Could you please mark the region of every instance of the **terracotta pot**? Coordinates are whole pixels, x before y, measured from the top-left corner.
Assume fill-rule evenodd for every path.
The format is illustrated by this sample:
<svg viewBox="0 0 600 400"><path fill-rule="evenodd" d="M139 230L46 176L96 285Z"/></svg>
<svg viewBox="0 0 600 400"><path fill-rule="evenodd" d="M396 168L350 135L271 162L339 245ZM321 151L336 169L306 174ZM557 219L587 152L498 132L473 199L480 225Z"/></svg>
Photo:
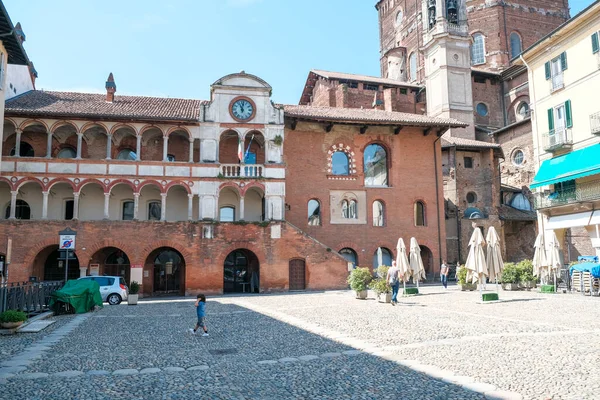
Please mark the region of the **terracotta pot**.
<svg viewBox="0 0 600 400"><path fill-rule="evenodd" d="M23 321L18 321L20 322L4 322L0 324L0 326L4 329L13 329L18 327L22 325L23 323Z"/></svg>

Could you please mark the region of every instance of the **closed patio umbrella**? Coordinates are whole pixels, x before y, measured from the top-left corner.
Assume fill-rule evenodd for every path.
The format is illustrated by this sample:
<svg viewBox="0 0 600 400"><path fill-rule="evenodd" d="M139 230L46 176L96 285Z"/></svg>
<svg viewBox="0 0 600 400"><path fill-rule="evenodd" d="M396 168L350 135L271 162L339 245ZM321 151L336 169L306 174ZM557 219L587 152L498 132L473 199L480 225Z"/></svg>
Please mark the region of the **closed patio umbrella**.
<svg viewBox="0 0 600 400"><path fill-rule="evenodd" d="M545 244L544 233L540 232L537 237L534 246L535 250L533 260L534 271L534 275L543 279L547 274L548 264Z"/></svg>
<svg viewBox="0 0 600 400"><path fill-rule="evenodd" d="M562 264L560 254L560 244L557 237L555 232L553 231L549 235L549 239L547 249L547 262L549 270L548 269L549 275L553 275L554 279L554 284L556 288L556 279L557 271L561 269Z"/></svg>
<svg viewBox="0 0 600 400"><path fill-rule="evenodd" d="M503 262L501 252L500 244L500 240L498 234L493 226L488 229L486 238L487 246L486 263L487 261L488 275L490 281L495 281L496 285L496 289L498 292L498 278L502 272L503 266Z"/></svg>
<svg viewBox="0 0 600 400"><path fill-rule="evenodd" d="M406 288L405 287L406 283L410 278L412 272L410 267L405 244L402 238L399 238L396 249L397 251L396 265L402 278L404 293Z"/></svg>
<svg viewBox="0 0 600 400"><path fill-rule="evenodd" d="M472 283L479 283L479 291L482 296L482 287L485 283L488 272L487 269L486 260L483 248L485 242L481 230L476 226L469 242L470 250L465 265L468 271L468 278L472 279Z"/></svg>
<svg viewBox="0 0 600 400"><path fill-rule="evenodd" d="M377 268L383 265L383 253L381 247L378 247L377 252L377 261L378 263Z"/></svg>
<svg viewBox="0 0 600 400"><path fill-rule="evenodd" d="M412 237L410 241L410 247L409 262L412 273L413 282L416 282L417 288L419 287L419 281L426 278L425 270L423 264L421 256L421 251L416 238Z"/></svg>

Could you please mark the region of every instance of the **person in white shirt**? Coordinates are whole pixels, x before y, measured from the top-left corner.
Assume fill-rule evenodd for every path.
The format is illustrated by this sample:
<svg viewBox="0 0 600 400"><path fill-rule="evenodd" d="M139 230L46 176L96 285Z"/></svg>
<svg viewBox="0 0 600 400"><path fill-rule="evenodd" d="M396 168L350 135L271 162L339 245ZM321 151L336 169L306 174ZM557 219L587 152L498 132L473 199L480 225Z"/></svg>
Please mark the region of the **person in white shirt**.
<svg viewBox="0 0 600 400"><path fill-rule="evenodd" d="M447 284L449 268L446 264L445 260L442 260L441 268L440 273L441 277L441 281L445 289L447 289Z"/></svg>
<svg viewBox="0 0 600 400"><path fill-rule="evenodd" d="M386 278L386 280L392 289L392 296L391 303L394 307L397 303L397 298L399 287L399 270L396 265L396 261L392 261L392 267L388 271Z"/></svg>

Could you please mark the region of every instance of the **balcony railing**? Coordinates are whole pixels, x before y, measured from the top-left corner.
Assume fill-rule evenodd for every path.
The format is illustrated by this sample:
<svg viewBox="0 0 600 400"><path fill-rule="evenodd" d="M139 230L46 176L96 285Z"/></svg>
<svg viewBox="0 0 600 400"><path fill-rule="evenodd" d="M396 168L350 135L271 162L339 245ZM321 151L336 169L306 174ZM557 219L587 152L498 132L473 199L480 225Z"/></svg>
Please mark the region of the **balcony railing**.
<svg viewBox="0 0 600 400"><path fill-rule="evenodd" d="M263 165L255 164L221 164L221 173L222 177L227 178L256 178L263 177Z"/></svg>
<svg viewBox="0 0 600 400"><path fill-rule="evenodd" d="M589 201L600 200L600 180L578 184L572 189L553 192L536 193L534 196L534 204L536 209L540 209L572 204L585 201Z"/></svg>
<svg viewBox="0 0 600 400"><path fill-rule="evenodd" d="M600 134L600 112L597 112L597 113L590 115L591 133L594 134Z"/></svg>
<svg viewBox="0 0 600 400"><path fill-rule="evenodd" d="M554 92L563 88L564 86L564 75L562 73L552 76L551 81L551 92Z"/></svg>
<svg viewBox="0 0 600 400"><path fill-rule="evenodd" d="M546 133L543 136L543 140L544 150L548 152L552 152L558 150L566 148L571 148L573 143L572 134L570 129L564 128L559 128Z"/></svg>

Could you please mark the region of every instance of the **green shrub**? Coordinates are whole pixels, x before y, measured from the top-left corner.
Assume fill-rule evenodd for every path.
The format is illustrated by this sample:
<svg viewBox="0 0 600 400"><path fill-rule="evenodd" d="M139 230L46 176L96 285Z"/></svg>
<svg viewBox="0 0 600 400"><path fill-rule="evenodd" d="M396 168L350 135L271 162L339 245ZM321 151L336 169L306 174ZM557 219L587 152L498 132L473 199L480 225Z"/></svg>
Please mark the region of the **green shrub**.
<svg viewBox="0 0 600 400"><path fill-rule="evenodd" d="M366 290L373 277L369 268L356 267L358 268L353 269L350 275L347 280L352 290L358 292Z"/></svg>
<svg viewBox="0 0 600 400"><path fill-rule="evenodd" d="M0 323L22 322L26 321L27 320L27 316L24 312L13 310L7 310L7 311L0 313Z"/></svg>
<svg viewBox="0 0 600 400"><path fill-rule="evenodd" d="M376 270L376 276L382 278L386 278L387 276L388 271L390 268L389 266L381 265Z"/></svg>
<svg viewBox="0 0 600 400"><path fill-rule="evenodd" d="M140 286L138 282L136 281L132 281L129 286L129 294L134 294L134 295L139 293Z"/></svg>
<svg viewBox="0 0 600 400"><path fill-rule="evenodd" d="M386 294L391 293L391 287L388 283L386 279L380 277L370 282L368 286L371 290L375 291L378 295L381 294Z"/></svg>
<svg viewBox="0 0 600 400"><path fill-rule="evenodd" d="M521 280L521 271L519 267L514 263L505 263L502 273L501 279L501 283L506 284L518 284Z"/></svg>
<svg viewBox="0 0 600 400"><path fill-rule="evenodd" d="M466 284L467 272L468 272L465 266L459 266L457 269L456 274L456 278L458 282L460 285L464 285Z"/></svg>
<svg viewBox="0 0 600 400"><path fill-rule="evenodd" d="M538 279L533 275L533 262L530 260L523 260L517 264L517 268L519 272L519 282L523 283L528 282L534 282Z"/></svg>

